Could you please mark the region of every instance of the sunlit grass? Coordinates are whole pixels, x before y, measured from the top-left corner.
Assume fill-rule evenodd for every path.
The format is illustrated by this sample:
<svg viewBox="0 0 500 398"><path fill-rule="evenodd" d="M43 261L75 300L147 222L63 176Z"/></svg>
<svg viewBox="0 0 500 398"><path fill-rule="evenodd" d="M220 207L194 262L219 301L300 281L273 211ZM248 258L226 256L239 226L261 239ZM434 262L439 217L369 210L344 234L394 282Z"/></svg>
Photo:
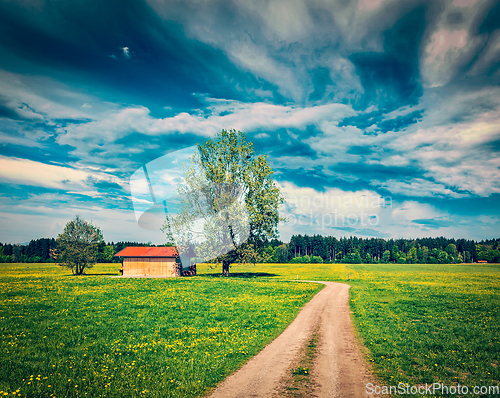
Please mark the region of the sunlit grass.
<svg viewBox="0 0 500 398"><path fill-rule="evenodd" d="M466 385L495 385L499 384L500 322L500 265L422 265L262 264L231 267L232 278L220 278L220 266L198 265L199 277L168 279L143 279L109 278L109 274L118 274L119 264L98 265L83 277L73 277L69 271L50 264L2 264L0 268L0 394L35 397L44 396L162 396L185 397L201 395L242 364L280 333L319 288L315 284L295 283L296 279L338 281L351 284L350 305L355 326L367 349L367 357L381 382L397 385L398 381L415 385L436 382Z"/></svg>
<svg viewBox="0 0 500 398"><path fill-rule="evenodd" d="M471 265L347 264L258 264L234 268L239 272L258 272L276 274L276 278L291 279L336 281L350 284L350 304L354 324L366 348L367 358L381 382L396 385L400 382L415 385L438 382L447 385L487 386L500 384L500 264Z"/></svg>
<svg viewBox="0 0 500 398"><path fill-rule="evenodd" d="M500 267L496 265L477 266L449 265L358 265L352 267L353 275L350 303L356 325L369 351L369 358L381 379L393 383L402 382L412 385L438 382L447 385L464 385L469 386L498 385L500 381L499 363L500 349Z"/></svg>
<svg viewBox="0 0 500 398"><path fill-rule="evenodd" d="M189 278L151 279L110 278L107 274L117 273L119 265L99 265L88 272L94 275L76 276L52 264L2 264L0 270L0 394L32 397L55 396L61 397L92 396L124 397L131 396L185 397L198 396L236 369L281 332L320 287L316 285L277 281L267 277L251 278L243 277L221 278L208 275Z"/></svg>

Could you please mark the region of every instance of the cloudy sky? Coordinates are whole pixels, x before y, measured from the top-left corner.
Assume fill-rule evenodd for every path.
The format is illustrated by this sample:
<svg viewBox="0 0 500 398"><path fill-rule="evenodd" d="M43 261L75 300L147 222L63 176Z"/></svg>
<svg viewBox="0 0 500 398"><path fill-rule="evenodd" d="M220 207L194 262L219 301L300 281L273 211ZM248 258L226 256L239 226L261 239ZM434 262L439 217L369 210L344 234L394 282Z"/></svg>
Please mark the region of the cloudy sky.
<svg viewBox="0 0 500 398"><path fill-rule="evenodd" d="M202 142L224 128L245 131L258 153L266 154L287 200L281 212L289 221L280 226L281 236L286 242L292 233L319 233L332 236L405 237L441 236L480 239L500 236L500 2L479 0L428 1L366 0L241 0L225 1L115 0L99 1L1 0L0 11L0 242L23 243L39 237L55 237L76 213L102 228L106 241L123 240L165 242L161 232L138 227L130 191L130 179L138 169L160 157Z"/></svg>

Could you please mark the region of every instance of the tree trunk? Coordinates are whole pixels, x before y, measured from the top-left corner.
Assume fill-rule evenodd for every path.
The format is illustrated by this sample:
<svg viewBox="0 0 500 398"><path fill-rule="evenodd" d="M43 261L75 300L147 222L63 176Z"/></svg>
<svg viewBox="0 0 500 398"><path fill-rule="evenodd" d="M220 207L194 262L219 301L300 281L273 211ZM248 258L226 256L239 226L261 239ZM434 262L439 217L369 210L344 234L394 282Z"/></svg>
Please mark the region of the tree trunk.
<svg viewBox="0 0 500 398"><path fill-rule="evenodd" d="M229 270L230 262L228 261L223 261L222 264L222 275L225 276L229 276Z"/></svg>

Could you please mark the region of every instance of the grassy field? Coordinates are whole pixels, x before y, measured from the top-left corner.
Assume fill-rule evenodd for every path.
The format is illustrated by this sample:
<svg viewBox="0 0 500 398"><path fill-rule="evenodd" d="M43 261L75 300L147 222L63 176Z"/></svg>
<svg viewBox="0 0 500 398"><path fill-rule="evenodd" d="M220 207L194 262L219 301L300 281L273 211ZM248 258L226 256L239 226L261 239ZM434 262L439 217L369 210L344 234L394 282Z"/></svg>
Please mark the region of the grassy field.
<svg viewBox="0 0 500 398"><path fill-rule="evenodd" d="M109 278L107 274L117 274L118 265L98 265L85 277L74 277L68 271L53 265L31 264L1 264L0 272L0 394L34 397L45 396L69 397L86 396L164 396L181 397L198 396L231 373L283 330L301 308L319 289L318 285L290 282L297 279L342 281L351 284L350 302L354 323L367 349L366 354L381 382L393 385L402 382L412 385L436 382L472 386L499 385L500 321L500 265L415 265L265 264L232 267L233 278L219 278L220 267L199 266L199 276L179 279L131 279Z"/></svg>
<svg viewBox="0 0 500 398"><path fill-rule="evenodd" d="M236 369L280 333L309 299L321 288L317 285L278 281L268 278L252 278L246 275L230 278L221 278L210 275L192 278L164 279L137 279L111 278L105 274L116 273L120 265L99 265L89 271L92 275L76 277L66 270L50 264L1 264L0 269L0 395L35 397L68 397L91 396L121 397L160 396L185 397L198 396Z"/></svg>
<svg viewBox="0 0 500 398"><path fill-rule="evenodd" d="M500 265L496 264L473 265L365 264L350 265L332 264L260 264L255 266L238 267L238 272L254 272L273 273L287 279L338 281L351 284L350 303L354 324L366 349L366 355L380 381L388 385L407 383L411 386L437 382L449 385L481 386L500 385Z"/></svg>
<svg viewBox="0 0 500 398"><path fill-rule="evenodd" d="M394 385L399 382L414 385L439 382L448 385L487 386L500 384L499 358L500 354L500 266L456 265L358 265L350 269L353 281L350 302L357 328L370 352L369 357L381 379Z"/></svg>

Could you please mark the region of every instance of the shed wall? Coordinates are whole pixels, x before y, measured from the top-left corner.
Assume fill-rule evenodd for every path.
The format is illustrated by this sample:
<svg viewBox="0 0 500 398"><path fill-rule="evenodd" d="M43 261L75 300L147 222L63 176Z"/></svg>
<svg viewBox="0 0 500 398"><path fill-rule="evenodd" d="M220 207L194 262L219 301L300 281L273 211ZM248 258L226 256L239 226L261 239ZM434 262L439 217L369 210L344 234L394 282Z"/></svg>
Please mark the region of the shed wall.
<svg viewBox="0 0 500 398"><path fill-rule="evenodd" d="M174 277L179 276L176 263L174 257L125 257L123 260L123 275L126 276L153 276Z"/></svg>

